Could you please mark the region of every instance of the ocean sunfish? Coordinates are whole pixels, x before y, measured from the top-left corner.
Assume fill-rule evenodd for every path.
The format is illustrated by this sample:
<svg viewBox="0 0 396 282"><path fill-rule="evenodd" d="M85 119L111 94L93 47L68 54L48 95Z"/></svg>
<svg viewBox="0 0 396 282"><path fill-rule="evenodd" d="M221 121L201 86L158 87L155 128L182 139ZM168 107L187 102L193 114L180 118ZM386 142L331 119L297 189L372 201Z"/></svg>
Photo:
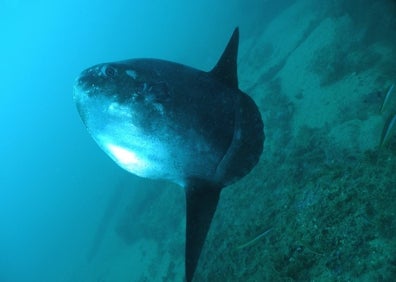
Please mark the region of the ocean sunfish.
<svg viewBox="0 0 396 282"><path fill-rule="evenodd" d="M237 69L237 57L240 31L236 28L218 63L211 71L207 72L176 63L157 59L134 59L117 62L99 64L84 70L76 80L74 87L74 100L82 120L88 131L99 146L105 152L121 167L131 173L145 178L169 180L185 188L186 200L186 234L185 261L186 281L191 282L213 216L217 206L221 190L249 173L257 163L262 152L264 140L263 122L258 108L252 99L238 88Z"/></svg>

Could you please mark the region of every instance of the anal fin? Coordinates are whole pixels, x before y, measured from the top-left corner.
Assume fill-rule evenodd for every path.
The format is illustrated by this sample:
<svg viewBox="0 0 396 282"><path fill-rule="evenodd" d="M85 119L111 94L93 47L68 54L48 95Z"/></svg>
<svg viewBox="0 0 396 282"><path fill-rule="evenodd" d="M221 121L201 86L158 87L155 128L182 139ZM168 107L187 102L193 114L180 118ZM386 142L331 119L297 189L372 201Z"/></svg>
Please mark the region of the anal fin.
<svg viewBox="0 0 396 282"><path fill-rule="evenodd" d="M186 281L191 282L200 256L200 254L214 214L217 206L222 186L203 180L194 179L190 181L186 187L186 212L187 216L186 221L186 235L185 258L185 265Z"/></svg>

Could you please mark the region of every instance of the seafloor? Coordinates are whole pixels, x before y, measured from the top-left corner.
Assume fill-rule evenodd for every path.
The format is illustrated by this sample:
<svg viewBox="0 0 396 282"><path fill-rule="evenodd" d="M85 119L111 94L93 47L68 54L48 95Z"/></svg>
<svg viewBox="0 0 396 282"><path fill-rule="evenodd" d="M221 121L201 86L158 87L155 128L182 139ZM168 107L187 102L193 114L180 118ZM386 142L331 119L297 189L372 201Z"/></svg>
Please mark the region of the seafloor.
<svg viewBox="0 0 396 282"><path fill-rule="evenodd" d="M396 80L396 3L392 1L367 1L363 0L335 1L300 0L277 14L271 21L257 24L256 30L247 37L242 34L239 59L240 88L252 96L261 109L265 125L266 138L264 152L258 166L245 178L224 190L205 245L195 277L195 281L396 281L396 136L387 138L385 143L381 144L382 132L388 129L388 121L396 112L396 90L390 97L383 110L380 109L389 88ZM184 195L182 189L169 184L156 183L147 189L147 194L133 200L114 223L114 229L103 242L102 250L92 261L87 276L94 274L94 281L182 281L184 274L184 203Z"/></svg>

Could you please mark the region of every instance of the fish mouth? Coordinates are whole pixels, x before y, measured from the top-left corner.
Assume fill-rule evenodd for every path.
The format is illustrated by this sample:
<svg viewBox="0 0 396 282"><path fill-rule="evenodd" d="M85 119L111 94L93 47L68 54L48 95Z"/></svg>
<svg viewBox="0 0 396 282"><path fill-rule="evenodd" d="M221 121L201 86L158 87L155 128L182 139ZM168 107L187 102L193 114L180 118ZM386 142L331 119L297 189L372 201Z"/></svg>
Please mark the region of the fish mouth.
<svg viewBox="0 0 396 282"><path fill-rule="evenodd" d="M83 97L86 97L86 91L84 91L85 86L84 88L82 81L81 82L81 77L77 77L75 80L73 87L73 98L74 102L78 105L82 103Z"/></svg>
<svg viewBox="0 0 396 282"><path fill-rule="evenodd" d="M85 79L83 78L86 76L80 75L75 80L73 86L73 100L76 106L78 112L82 120L87 128L87 124L88 112L87 108L90 102L90 97L89 93L91 89L87 84Z"/></svg>
<svg viewBox="0 0 396 282"><path fill-rule="evenodd" d="M88 81L93 80L89 78L92 76L87 75L87 73L88 72L84 71L74 80L74 90L77 90L87 92L87 90L91 87L95 87L94 83L92 81L91 83Z"/></svg>
<svg viewBox="0 0 396 282"><path fill-rule="evenodd" d="M75 98L78 92L79 94L81 86L81 83L80 76L76 78L75 78L73 86L73 97Z"/></svg>
<svg viewBox="0 0 396 282"><path fill-rule="evenodd" d="M75 79L73 87L73 96L75 103L84 103L88 102L88 98L93 97L97 94L101 92L99 87L97 83L91 73L87 70L85 71L84 71Z"/></svg>
<svg viewBox="0 0 396 282"><path fill-rule="evenodd" d="M78 86L74 86L73 91L73 99L76 106L78 112L85 126L86 125L86 121L87 115L86 117L86 112L84 109L84 103L80 102L84 99L82 97L83 95L81 90Z"/></svg>

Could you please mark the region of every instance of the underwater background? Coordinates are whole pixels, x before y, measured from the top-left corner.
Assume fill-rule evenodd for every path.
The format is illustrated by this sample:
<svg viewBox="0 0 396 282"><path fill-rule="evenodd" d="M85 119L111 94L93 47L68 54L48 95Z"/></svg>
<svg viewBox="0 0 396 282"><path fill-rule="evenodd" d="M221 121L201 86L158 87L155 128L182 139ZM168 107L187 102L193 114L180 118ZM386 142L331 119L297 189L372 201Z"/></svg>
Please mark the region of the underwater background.
<svg viewBox="0 0 396 282"><path fill-rule="evenodd" d="M121 170L94 143L79 118L72 97L73 80L83 69L97 63L143 57L161 58L209 71L218 60L235 26L239 26L241 35L238 64L240 88L256 101L263 115L266 137L261 161L250 174L235 184L223 190L195 275L195 281L396 281L396 91L392 87L396 81L396 2L389 0L337 0L327 1L305 0L274 0L162 1L100 0L96 1L0 0L0 62L0 141L0 282L39 281L182 281L184 276L185 204L182 188L165 182L140 179Z"/></svg>

